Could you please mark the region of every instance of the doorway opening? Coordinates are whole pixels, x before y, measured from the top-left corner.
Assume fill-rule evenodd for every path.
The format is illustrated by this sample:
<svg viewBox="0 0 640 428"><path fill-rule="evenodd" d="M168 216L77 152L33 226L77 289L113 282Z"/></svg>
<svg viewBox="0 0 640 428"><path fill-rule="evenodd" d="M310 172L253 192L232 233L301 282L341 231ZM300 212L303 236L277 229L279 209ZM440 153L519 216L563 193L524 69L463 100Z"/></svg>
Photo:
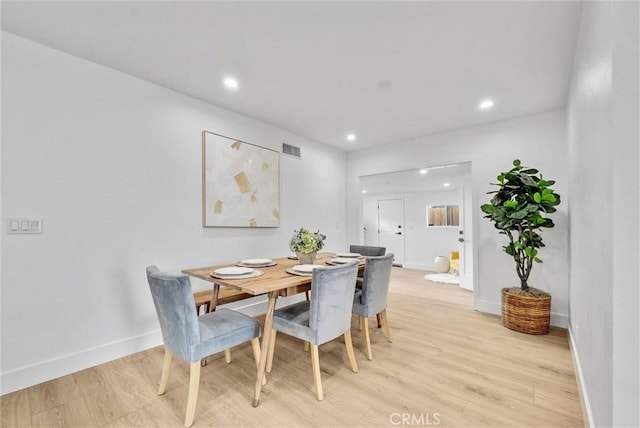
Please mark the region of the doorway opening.
<svg viewBox="0 0 640 428"><path fill-rule="evenodd" d="M453 265L458 268L452 273L458 276L460 287L473 290L473 215L471 162L443 165L359 177L362 194L362 242L366 245L384 246L395 255L395 263L404 267L428 271L437 271L435 264L436 259L443 256L450 260L457 256L458 260Z"/></svg>
<svg viewBox="0 0 640 428"><path fill-rule="evenodd" d="M399 198L391 199L377 199L377 216L378 220L377 224L378 240L376 246L386 247L386 253L394 253L394 266L403 266L405 255L404 210L404 200Z"/></svg>

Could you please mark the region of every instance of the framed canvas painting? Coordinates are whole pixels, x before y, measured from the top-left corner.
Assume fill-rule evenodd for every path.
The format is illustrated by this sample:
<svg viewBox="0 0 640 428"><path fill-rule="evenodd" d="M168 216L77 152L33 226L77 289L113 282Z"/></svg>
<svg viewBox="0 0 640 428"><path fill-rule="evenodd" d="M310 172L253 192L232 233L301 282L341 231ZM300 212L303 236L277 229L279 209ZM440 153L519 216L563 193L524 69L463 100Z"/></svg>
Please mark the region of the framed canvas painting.
<svg viewBox="0 0 640 428"><path fill-rule="evenodd" d="M278 227L280 214L279 209L279 152L207 131L203 131L202 136L203 185L203 227Z"/></svg>

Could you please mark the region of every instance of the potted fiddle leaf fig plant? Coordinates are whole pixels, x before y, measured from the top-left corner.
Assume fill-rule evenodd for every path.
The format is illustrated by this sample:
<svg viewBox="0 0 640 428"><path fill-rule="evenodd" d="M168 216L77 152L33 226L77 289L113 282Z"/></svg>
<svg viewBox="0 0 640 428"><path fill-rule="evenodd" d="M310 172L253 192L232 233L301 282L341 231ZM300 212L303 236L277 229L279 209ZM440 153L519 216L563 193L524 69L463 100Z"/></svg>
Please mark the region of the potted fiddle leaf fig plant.
<svg viewBox="0 0 640 428"><path fill-rule="evenodd" d="M300 264L313 264L317 256L317 252L323 248L326 236L318 231L315 233L303 228L298 229L300 230L295 230L293 235L290 240L289 244L292 251L296 253Z"/></svg>
<svg viewBox="0 0 640 428"><path fill-rule="evenodd" d="M551 295L545 291L529 286L528 280L534 264L543 262L539 257L539 250L544 247L542 230L553 228L554 224L549 215L555 212L561 201L560 197L552 188L556 181L544 179L537 169L523 166L519 160L514 160L511 170L497 175L497 183L492 183L498 189L487 193L494 195L489 203L481 205L481 209L499 232L507 237L507 243L502 250L513 259L520 282L520 287L502 288L502 320L504 325L510 329L529 334L547 334L549 330L550 318Z"/></svg>

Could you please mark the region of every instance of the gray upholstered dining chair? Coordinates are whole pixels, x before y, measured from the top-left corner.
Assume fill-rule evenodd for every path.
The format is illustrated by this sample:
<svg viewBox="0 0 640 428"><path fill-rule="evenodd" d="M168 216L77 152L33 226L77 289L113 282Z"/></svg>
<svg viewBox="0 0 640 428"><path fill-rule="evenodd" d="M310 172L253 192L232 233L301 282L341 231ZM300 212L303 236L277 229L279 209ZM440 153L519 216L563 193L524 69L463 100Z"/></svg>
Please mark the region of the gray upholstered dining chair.
<svg viewBox="0 0 640 428"><path fill-rule="evenodd" d="M190 363L190 382L184 427L190 427L193 423L198 394L201 363L201 359L250 340L257 366L260 353L259 339L260 335L260 326L258 322L247 315L228 309L219 309L213 312L198 316L194 309L194 300L188 275L163 273L155 266L148 266L146 270L149 285L161 329L165 350L164 364L159 387L158 394L162 395L165 391L173 355Z"/></svg>
<svg viewBox="0 0 640 428"><path fill-rule="evenodd" d="M358 245L350 245L350 253L357 253L363 256L368 256L366 257L375 256L381 256L385 255L386 251L385 247L372 246Z"/></svg>
<svg viewBox="0 0 640 428"><path fill-rule="evenodd" d="M386 247L373 246L359 245L350 245L350 252L355 253L361 254L362 256L371 257L384 256L386 253ZM358 276L356 286L356 288L361 289L362 285L363 278L360 276ZM382 326L380 316L377 316L378 324L379 329Z"/></svg>
<svg viewBox="0 0 640 428"><path fill-rule="evenodd" d="M364 335L365 349L366 355L369 360L373 360L368 323L368 317L377 315L385 336L388 341L392 343L392 339L386 313L387 300L392 266L394 255L391 253L386 255L378 257L368 257L365 262L365 266L361 289L356 289L353 300L353 314L359 317L360 325Z"/></svg>
<svg viewBox="0 0 640 428"><path fill-rule="evenodd" d="M318 346L343 335L350 364L353 372L359 372L353 348L350 329L352 305L358 263L354 261L344 265L333 267L314 269L312 276L311 293L310 300L301 302L276 310L274 314L273 327L268 351L267 372L271 372L277 330L310 343L312 371L316 394L318 401L323 401L323 391L321 381Z"/></svg>

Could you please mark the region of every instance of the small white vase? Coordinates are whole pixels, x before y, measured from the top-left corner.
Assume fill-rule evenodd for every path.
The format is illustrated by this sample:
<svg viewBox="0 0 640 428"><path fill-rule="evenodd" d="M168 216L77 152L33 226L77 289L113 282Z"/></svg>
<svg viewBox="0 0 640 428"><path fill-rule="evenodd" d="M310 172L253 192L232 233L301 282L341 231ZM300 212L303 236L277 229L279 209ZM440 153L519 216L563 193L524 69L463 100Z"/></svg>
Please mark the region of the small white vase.
<svg viewBox="0 0 640 428"><path fill-rule="evenodd" d="M315 262L317 254L316 252L307 254L304 254L296 252L298 259L299 264L312 264Z"/></svg>
<svg viewBox="0 0 640 428"><path fill-rule="evenodd" d="M434 261L434 269L439 273L447 273L450 269L450 263L448 258L444 256L437 256Z"/></svg>

